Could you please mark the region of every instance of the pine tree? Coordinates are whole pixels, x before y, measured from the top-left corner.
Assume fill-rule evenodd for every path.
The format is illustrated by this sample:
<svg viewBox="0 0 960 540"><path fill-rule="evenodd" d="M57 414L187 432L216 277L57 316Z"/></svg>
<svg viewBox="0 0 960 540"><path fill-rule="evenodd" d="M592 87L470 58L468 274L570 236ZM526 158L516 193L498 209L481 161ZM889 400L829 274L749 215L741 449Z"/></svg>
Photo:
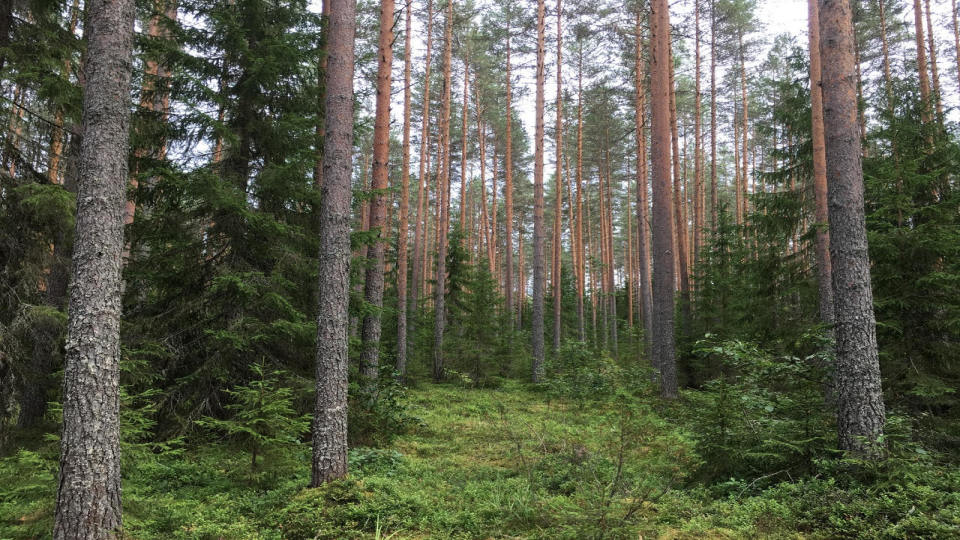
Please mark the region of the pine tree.
<svg viewBox="0 0 960 540"><path fill-rule="evenodd" d="M60 476L54 522L54 538L117 538L122 527L119 428L119 381L123 230L123 211L128 170L129 90L132 68L133 32L135 11L133 1L93 2L86 29L88 59L84 67L86 87L83 110L83 145L81 151L80 174L63 388L63 428L61 438Z"/></svg>

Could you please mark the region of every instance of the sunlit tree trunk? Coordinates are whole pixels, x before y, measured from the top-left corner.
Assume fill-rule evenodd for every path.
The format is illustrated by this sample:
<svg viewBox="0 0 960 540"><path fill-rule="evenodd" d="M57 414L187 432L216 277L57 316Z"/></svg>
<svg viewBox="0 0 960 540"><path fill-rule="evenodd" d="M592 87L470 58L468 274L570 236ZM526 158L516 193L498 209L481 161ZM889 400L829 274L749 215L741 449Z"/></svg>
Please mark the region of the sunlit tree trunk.
<svg viewBox="0 0 960 540"><path fill-rule="evenodd" d="M933 97L935 105L938 121L942 124L943 114L942 97L939 74L935 41L935 34L932 23L930 0L925 0L925 6L930 63L931 68Z"/></svg>
<svg viewBox="0 0 960 540"><path fill-rule="evenodd" d="M924 41L923 12L921 5L921 0L914 0L913 4L915 29L917 64L921 97L923 104L923 108L922 121L929 122L931 117L930 98L930 87L927 69L926 53L926 49Z"/></svg>

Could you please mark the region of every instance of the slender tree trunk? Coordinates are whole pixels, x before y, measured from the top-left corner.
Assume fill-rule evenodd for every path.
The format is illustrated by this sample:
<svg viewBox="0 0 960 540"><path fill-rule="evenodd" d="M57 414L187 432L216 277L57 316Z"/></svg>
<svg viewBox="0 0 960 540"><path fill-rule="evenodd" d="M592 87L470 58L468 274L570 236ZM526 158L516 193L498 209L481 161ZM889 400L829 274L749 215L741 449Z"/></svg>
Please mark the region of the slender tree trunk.
<svg viewBox="0 0 960 540"><path fill-rule="evenodd" d="M350 259L351 181L353 137L353 106L354 46L356 11L356 0L331 0L329 25L327 87L325 110L325 129L323 175L320 206L319 297L316 366L316 395L312 437L313 447L311 486L316 487L345 476L347 472L347 413L348 319Z"/></svg>
<svg viewBox="0 0 960 540"><path fill-rule="evenodd" d="M461 145L461 164L460 171L461 175L460 190L460 225L465 231L466 221L467 179L466 169L467 159L467 124L469 109L469 50L465 53L464 64L463 97L462 110Z"/></svg>
<svg viewBox="0 0 960 540"><path fill-rule="evenodd" d="M539 382L542 376L544 353L544 295L545 291L544 228L544 195L543 190L544 156L545 61L545 0L537 0L537 56L536 79L536 117L535 140L534 191L534 229L533 280L532 337L533 360L532 371L532 379L534 383Z"/></svg>
<svg viewBox="0 0 960 540"><path fill-rule="evenodd" d="M370 204L370 229L376 236L368 252L368 257L371 261L366 270L364 293L365 300L372 307L363 317L361 336L362 340L361 371L369 386L368 391L375 392L379 369L381 327L381 311L383 303L384 281L384 254L388 232L385 228L389 225L385 218L387 203L385 193L388 187L390 123L390 110L394 8L394 0L381 0L378 51L378 64L373 151L372 179L374 192Z"/></svg>
<svg viewBox="0 0 960 540"><path fill-rule="evenodd" d="M398 296L397 315L397 352L396 369L402 382L405 378L406 372L408 343L407 326L407 283L408 265L407 258L409 229L409 180L410 158L411 106L411 80L412 62L411 58L412 24L412 5L408 4L405 9L404 54L404 94L401 187L400 213L397 244L397 292Z"/></svg>
<svg viewBox="0 0 960 540"><path fill-rule="evenodd" d="M561 338L561 299L562 291L561 276L562 232L561 224L562 218L563 178L562 162L563 156L562 89L562 0L557 0L557 64L556 83L557 87L556 100L556 143L555 200L554 211L552 276L553 294L553 347L555 355L559 350Z"/></svg>
<svg viewBox="0 0 960 540"><path fill-rule="evenodd" d="M88 57L84 68L86 87L83 103L83 131L75 238L65 355L60 466L53 534L55 539L95 539L120 538L122 529L119 402L120 327L122 282L123 218L128 173L129 109L135 6L131 0L91 0L86 28Z"/></svg>
<svg viewBox="0 0 960 540"><path fill-rule="evenodd" d="M423 289L423 282L426 272L425 268L427 221L427 177L429 172L430 102L431 63L432 53L433 18L433 0L427 0L427 36L425 64L424 88L422 100L421 129L421 141L419 159L417 214L414 236L413 267L411 273L412 286L410 301L410 307L409 334L415 336L415 326L417 318L419 298Z"/></svg>
<svg viewBox="0 0 960 540"><path fill-rule="evenodd" d="M694 180L693 225L694 229L692 266L696 267L698 262L703 244L704 215L704 194L702 156L701 70L701 61L700 46L701 42L700 25L700 5L699 0L694 0L695 38L695 79L694 102Z"/></svg>
<svg viewBox="0 0 960 540"><path fill-rule="evenodd" d="M672 51L670 51L669 77L670 93L670 118L672 153L673 169L673 198L675 227L677 270L680 285L682 324L683 332L689 332L691 319L688 257L688 242L687 223L684 210L685 206L685 201L681 171L676 102L672 57Z"/></svg>
<svg viewBox="0 0 960 540"><path fill-rule="evenodd" d="M926 49L924 41L923 12L921 5L921 0L914 0L913 4L914 12L917 64L921 97L923 105L923 110L922 121L929 122L931 117L930 98L930 87L927 69L926 53Z"/></svg>
<svg viewBox="0 0 960 540"><path fill-rule="evenodd" d="M584 318L585 273L586 269L583 236L583 184L582 177L583 145L582 89L582 42L578 42L578 91L577 114L577 161L576 170L577 198L576 202L577 210L576 250L578 251L578 296L577 303L578 333L580 341L586 341Z"/></svg>
<svg viewBox="0 0 960 540"><path fill-rule="evenodd" d="M637 209L640 288L640 301L644 330L644 339L647 355L651 350L651 341L653 334L652 296L650 271L649 226L648 175L646 141L646 113L644 80L645 76L645 66L642 56L642 40L641 13L639 8L636 15L635 36L636 43L635 54L635 94L634 99L635 117L637 192Z"/></svg>
<svg viewBox="0 0 960 540"><path fill-rule="evenodd" d="M958 85L960 85L960 22L958 22L958 8L956 0L951 0L951 8L952 22L954 34L954 40L956 60L957 65Z"/></svg>
<svg viewBox="0 0 960 540"><path fill-rule="evenodd" d="M811 91L812 131L813 185L814 191L816 227L815 248L818 282L820 318L827 325L832 325L834 320L832 280L830 253L830 242L828 216L827 183L825 154L823 106L821 84L821 62L818 0L808 0L809 14L810 85Z"/></svg>
<svg viewBox="0 0 960 540"><path fill-rule="evenodd" d="M717 30L715 1L711 0L711 42L710 46L711 62L710 92L711 110L711 179L710 183L711 199L711 228L715 234L718 224L718 207L719 209L717 174L717 98L716 75L717 60L716 45L716 36Z"/></svg>
<svg viewBox="0 0 960 540"><path fill-rule="evenodd" d="M670 37L668 4L666 0L651 0L651 88L652 116L653 216L653 299L654 305L652 349L654 364L659 371L662 397L675 398L677 394L677 382L673 323L675 278L672 252L674 228L671 198L671 161L670 94Z"/></svg>
<svg viewBox="0 0 960 540"><path fill-rule="evenodd" d="M852 12L849 0L820 0L820 38L826 155L829 199L830 242L836 325L836 382L840 447L860 455L880 457L885 416L876 340L864 206L864 191L861 161L861 145L857 123L858 104L856 98Z"/></svg>
<svg viewBox="0 0 960 540"><path fill-rule="evenodd" d="M511 104L512 100L511 83L511 47L510 24L508 20L507 24L506 51L506 77L505 81L506 105L505 115L506 119L505 177L504 193L505 213L505 282L504 286L506 311L511 314L511 321L515 320L513 316L514 311L513 300L513 187L512 180L513 174L512 151L512 113Z"/></svg>
<svg viewBox="0 0 960 540"><path fill-rule="evenodd" d="M749 178L748 163L749 125L749 104L747 92L747 88L745 54L746 53L743 41L742 31L738 36L739 43L741 87L742 111L742 120L741 137L742 149L741 153L742 163L742 172L740 176L742 183L742 193L741 197L742 209L738 210L741 216L741 224L745 221L748 211L747 183Z"/></svg>
<svg viewBox="0 0 960 540"><path fill-rule="evenodd" d="M877 0L878 11L880 20L881 40L881 47L883 63L883 71L885 90L885 96L887 100L887 107L891 109L893 99L892 80L889 53L886 16L884 4L885 0ZM958 56L958 66L960 66L960 56ZM956 21L956 14L954 14L955 19ZM817 47L819 51L819 43Z"/></svg>
<svg viewBox="0 0 960 540"><path fill-rule="evenodd" d="M446 279L447 235L449 229L450 189L450 129L452 70L452 48L453 0L448 0L446 11L444 46L444 91L442 101L442 114L440 139L441 156L439 160L439 168L437 177L439 210L438 218L439 226L437 237L437 260L434 296L434 335L433 378L438 381L443 378L444 372L443 340L446 323L446 309L445 305Z"/></svg>
<svg viewBox="0 0 960 540"><path fill-rule="evenodd" d="M942 123L943 115L942 97L939 74L935 41L935 34L932 23L930 0L925 0L925 6L929 52L932 80L933 99L934 99L938 122Z"/></svg>

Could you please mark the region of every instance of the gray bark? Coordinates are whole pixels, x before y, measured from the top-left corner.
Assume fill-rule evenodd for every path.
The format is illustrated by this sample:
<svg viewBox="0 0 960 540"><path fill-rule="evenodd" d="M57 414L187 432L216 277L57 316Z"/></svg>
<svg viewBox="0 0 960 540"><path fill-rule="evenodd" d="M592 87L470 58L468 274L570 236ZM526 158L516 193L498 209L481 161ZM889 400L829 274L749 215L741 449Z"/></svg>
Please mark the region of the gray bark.
<svg viewBox="0 0 960 540"><path fill-rule="evenodd" d="M132 0L94 0L88 5L87 40L87 60L84 67L86 86L83 105L83 130L71 288L65 356L60 469L53 533L55 539L94 539L119 537L122 525L119 429L119 377L123 231L123 220L128 172L128 152L134 13Z"/></svg>
<svg viewBox="0 0 960 540"><path fill-rule="evenodd" d="M356 0L332 0L329 25L328 60L323 175L320 209L319 293L318 328L316 359L316 396L312 438L313 448L311 485L315 487L347 475L347 378L349 275L350 258L351 178L352 165L354 48Z"/></svg>
<svg viewBox="0 0 960 540"><path fill-rule="evenodd" d="M865 456L879 456L882 450L877 442L883 432L885 420L875 328L864 206L864 195L854 53L854 38L850 0L820 0L820 42L822 65L822 81L830 230L830 247L833 283L836 348L836 382L839 443L841 448Z"/></svg>

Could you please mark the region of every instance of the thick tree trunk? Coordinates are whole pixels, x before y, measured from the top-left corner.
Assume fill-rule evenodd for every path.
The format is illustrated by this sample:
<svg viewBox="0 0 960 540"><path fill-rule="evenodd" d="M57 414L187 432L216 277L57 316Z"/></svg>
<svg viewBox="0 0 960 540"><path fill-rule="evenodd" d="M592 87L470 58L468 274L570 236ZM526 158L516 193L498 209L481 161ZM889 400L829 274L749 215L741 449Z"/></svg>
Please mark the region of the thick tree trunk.
<svg viewBox="0 0 960 540"><path fill-rule="evenodd" d="M651 0L651 79L652 131L651 149L653 173L653 301L654 305L652 350L654 365L659 371L661 395L666 398L675 398L677 394L677 381L674 336L674 303L675 277L673 259L673 242L674 228L671 195L671 178L670 77L670 37L668 4L666 0Z"/></svg>
<svg viewBox="0 0 960 540"><path fill-rule="evenodd" d="M375 391L379 370L381 326L381 311L383 303L384 281L384 255L389 224L385 218L387 203L385 193L388 187L389 159L391 80L393 51L394 0L381 0L378 51L378 65L373 143L372 187L374 192L370 204L369 228L376 236L368 251L368 257L371 261L366 271L364 291L365 300L372 308L363 317L361 335L362 341L361 370L371 393Z"/></svg>
<svg viewBox="0 0 960 540"><path fill-rule="evenodd" d="M533 352L532 379L534 383L539 382L542 376L544 353L544 295L545 291L544 230L544 195L543 191L544 157L545 62L545 0L537 0L537 53L536 76L536 104L534 187L534 227L532 333L532 348Z"/></svg>
<svg viewBox="0 0 960 540"><path fill-rule="evenodd" d="M405 378L406 372L408 343L407 324L407 283L408 265L407 258L409 229L409 179L410 157L411 105L411 72L412 10L409 4L405 9L404 56L404 94L401 189L400 213L397 244L397 292L398 296L397 315L397 352L396 369L402 382Z"/></svg>
<svg viewBox="0 0 960 540"><path fill-rule="evenodd" d="M313 445L311 486L315 487L347 475L347 403L349 274L350 260L351 183L353 136L353 106L354 46L356 11L356 0L331 0L329 25L327 85L323 174L320 209L319 294L316 366L316 390L312 440Z"/></svg>
<svg viewBox="0 0 960 540"><path fill-rule="evenodd" d="M685 212L685 199L681 171L676 102L672 56L672 51L669 52L671 61L669 65L670 75L669 81L670 89L670 119L673 173L673 198L675 227L677 271L679 279L681 302L682 332L689 332L691 322L688 253L688 230Z"/></svg>
<svg viewBox="0 0 960 540"><path fill-rule="evenodd" d="M834 319L832 277L830 255L830 239L829 232L827 183L825 154L823 105L821 83L821 62L818 0L808 0L810 76L812 128L813 187L814 191L816 227L815 246L815 255L817 267L820 317L824 324L832 326Z"/></svg>
<svg viewBox="0 0 960 540"><path fill-rule="evenodd" d="M885 417L876 340L864 206L864 190L861 160L861 144L858 128L852 12L849 0L820 0L820 37L826 154L829 200L830 243L836 326L836 381L839 440L841 448L864 456L880 456Z"/></svg>
<svg viewBox="0 0 960 540"><path fill-rule="evenodd" d="M128 174L129 108L135 9L131 0L94 0L89 4L86 30L88 54L84 70L86 86L83 104L83 130L77 210L63 388L63 422L59 476L53 534L56 539L85 539L120 538L122 526L120 460L119 391L120 329L122 283L123 217Z"/></svg>
<svg viewBox="0 0 960 540"><path fill-rule="evenodd" d="M444 91L442 101L442 115L439 140L441 152L437 177L439 210L438 217L437 248L437 259L434 298L434 343L432 375L437 382L443 378L444 372L443 340L446 323L446 309L445 305L446 279L447 236L449 227L450 193L450 118L451 114L452 52L453 0L448 0L446 12L444 47Z"/></svg>

